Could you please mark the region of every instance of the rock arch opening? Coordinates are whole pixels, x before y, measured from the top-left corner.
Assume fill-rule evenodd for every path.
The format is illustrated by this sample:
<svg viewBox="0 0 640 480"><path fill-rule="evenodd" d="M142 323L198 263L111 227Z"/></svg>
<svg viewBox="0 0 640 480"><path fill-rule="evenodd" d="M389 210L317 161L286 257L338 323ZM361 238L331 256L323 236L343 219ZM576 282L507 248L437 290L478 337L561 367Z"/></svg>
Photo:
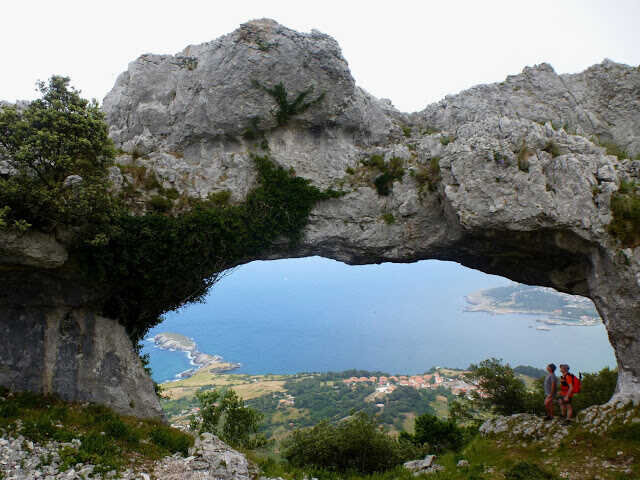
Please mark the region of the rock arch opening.
<svg viewBox="0 0 640 480"><path fill-rule="evenodd" d="M195 371L183 351L168 351L170 344L155 345L154 336L173 331L194 339L198 351L223 356L222 364L241 364L228 373L249 374L288 374L356 369L397 374L421 374L435 366L462 368L490 357L502 358L512 365L533 365L543 369L546 363L569 363L578 371L596 371L606 366L615 367L615 360L603 326L592 304L585 299L568 298L514 283L503 278L468 269L452 262L427 261L410 264L387 264L356 267L317 257L310 258L251 263L236 270L213 288L203 304L194 304L167 316L166 320L148 333L144 353L150 353L155 381L171 381L191 375ZM500 288L480 297L480 290Z"/></svg>

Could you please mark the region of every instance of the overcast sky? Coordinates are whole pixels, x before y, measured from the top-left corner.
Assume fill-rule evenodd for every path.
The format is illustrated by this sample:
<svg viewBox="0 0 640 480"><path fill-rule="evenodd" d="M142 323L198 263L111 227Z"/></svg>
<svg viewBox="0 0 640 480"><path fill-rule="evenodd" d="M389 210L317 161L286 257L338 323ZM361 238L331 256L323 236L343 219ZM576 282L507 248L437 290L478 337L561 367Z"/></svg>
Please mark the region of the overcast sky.
<svg viewBox="0 0 640 480"><path fill-rule="evenodd" d="M385 1L323 0L313 1L214 1L166 0L56 1L4 0L0 7L0 41L3 65L0 77L0 100L33 99L36 80L59 74L70 76L73 84L87 96L101 100L113 85L118 74L126 69L128 63L143 53L176 53L188 45L208 41L233 30L250 19L268 17L296 30L307 32L315 28L336 38L358 84L377 97L389 98L403 111L419 110L445 96L480 83L501 81L508 75L520 72L524 66L548 61L559 73L577 72L606 58L632 65L640 64L640 0L576 1L490 1Z"/></svg>

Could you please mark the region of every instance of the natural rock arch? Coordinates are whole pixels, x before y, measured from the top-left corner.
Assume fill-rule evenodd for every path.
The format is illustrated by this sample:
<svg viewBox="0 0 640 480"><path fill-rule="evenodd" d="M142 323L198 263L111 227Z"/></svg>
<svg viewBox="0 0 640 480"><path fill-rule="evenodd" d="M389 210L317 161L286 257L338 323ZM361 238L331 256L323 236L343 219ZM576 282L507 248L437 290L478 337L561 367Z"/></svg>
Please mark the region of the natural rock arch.
<svg viewBox="0 0 640 480"><path fill-rule="evenodd" d="M257 150L319 187L344 191L344 196L316 204L298 245L277 241L259 257L271 259L318 255L353 264L417 261L423 259L448 260L524 283L554 287L561 291L591 297L604 320L618 362L619 376L616 397L640 397L640 253L638 241L613 237L608 227L612 220L611 201L623 185L640 180L640 161L623 158L640 154L640 70L606 61L576 75L558 75L546 64L526 69L498 84L478 86L408 115L395 110L389 101L377 100L356 86L335 40L321 33L301 34L269 20L258 20L210 43L188 47L178 55L143 55L129 65L103 103L112 137L123 153L117 161L145 165L164 186L186 195L204 198L211 193L228 191L232 202L242 202L256 179L251 154ZM121 325L96 313L96 292L75 276L62 238L35 233L20 237L2 232L0 240L0 319L6 330L0 341L0 385L58 393L67 399L96 401L139 416L158 416L160 409ZM273 93L279 83L291 104L301 92L308 108L292 109L285 122L277 114L284 106ZM126 182L126 174L115 167L110 174L116 187ZM608 155L603 143L624 149L628 154Z"/></svg>

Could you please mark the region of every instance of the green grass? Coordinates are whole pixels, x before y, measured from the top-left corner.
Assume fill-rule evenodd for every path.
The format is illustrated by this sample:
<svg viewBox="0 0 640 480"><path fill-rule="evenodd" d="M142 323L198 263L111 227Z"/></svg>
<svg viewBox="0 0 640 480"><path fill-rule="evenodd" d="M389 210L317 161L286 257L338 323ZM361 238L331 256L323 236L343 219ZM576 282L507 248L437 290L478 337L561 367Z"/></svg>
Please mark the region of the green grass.
<svg viewBox="0 0 640 480"><path fill-rule="evenodd" d="M605 148L607 155L611 155L615 156L620 160L631 158L629 154L622 148L618 145L612 142L602 141L601 140L600 145Z"/></svg>
<svg viewBox="0 0 640 480"><path fill-rule="evenodd" d="M440 138L440 142L444 147L455 140L455 137L446 135L442 135Z"/></svg>
<svg viewBox="0 0 640 480"><path fill-rule="evenodd" d="M556 143L550 140L546 144L542 149L542 151L544 151L550 154L554 158L561 155L560 149Z"/></svg>
<svg viewBox="0 0 640 480"><path fill-rule="evenodd" d="M629 247L633 248L640 245L640 193L636 183L622 181L618 191L611 196L611 207L613 218L608 227L608 231L621 242L624 247Z"/></svg>
<svg viewBox="0 0 640 480"><path fill-rule="evenodd" d="M434 157L430 159L428 166L421 166L416 170L412 170L411 173L420 187L421 192L426 185L428 190L432 192L436 190L439 181L441 180L440 167L439 162L441 157Z"/></svg>
<svg viewBox="0 0 640 480"><path fill-rule="evenodd" d="M13 436L21 435L27 439L39 443L45 443L49 441L69 442L77 438L80 442L79 448L61 447L58 452L61 458L61 471L65 471L79 463L90 463L96 466L95 473L103 473L112 470L119 470L135 465L144 465L168 455L179 453L186 456L189 447L193 445L193 437L154 420L142 420L132 417L120 416L105 406L91 405L86 406L64 402L53 396L44 396L28 392L14 393L0 387L0 431ZM48 459L44 458L40 461L45 465Z"/></svg>
<svg viewBox="0 0 640 480"><path fill-rule="evenodd" d="M391 158L387 163L382 155L375 154L368 158L361 161L361 163L365 166L377 169L381 173L374 180L374 185L378 194L381 196L387 196L391 194L393 183L400 180L404 177L405 171L403 167L403 159L396 157Z"/></svg>
<svg viewBox="0 0 640 480"><path fill-rule="evenodd" d="M390 213L386 213L382 215L382 220L386 223L384 224L390 225L394 224L396 220L395 219L394 215Z"/></svg>

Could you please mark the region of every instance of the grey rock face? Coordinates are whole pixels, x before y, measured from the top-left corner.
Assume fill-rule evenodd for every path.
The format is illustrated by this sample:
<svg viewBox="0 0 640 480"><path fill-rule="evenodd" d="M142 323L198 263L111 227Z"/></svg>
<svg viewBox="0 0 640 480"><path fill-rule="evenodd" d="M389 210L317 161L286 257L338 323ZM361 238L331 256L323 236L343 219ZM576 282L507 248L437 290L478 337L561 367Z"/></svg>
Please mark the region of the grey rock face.
<svg viewBox="0 0 640 480"><path fill-rule="evenodd" d="M122 414L143 417L162 418L163 413L153 389L153 383L144 370L138 356L133 352L131 342L124 328L114 320L102 317L85 306L89 299L79 286L63 285L55 277L42 280L36 284L34 276L21 272L3 276L0 292L0 321L2 328L0 339L0 385L19 391L29 390L41 393L57 393L63 400L105 404Z"/></svg>
<svg viewBox="0 0 640 480"><path fill-rule="evenodd" d="M210 433L204 433L196 438L195 444L190 452L190 456L185 459L177 455L166 458L156 464L154 472L155 477L167 480L206 480L210 479L231 480L250 480L258 477L258 470L253 464L249 463L245 456L227 445Z"/></svg>
<svg viewBox="0 0 640 480"><path fill-rule="evenodd" d="M607 326L621 372L617 395L640 395L640 249L622 249L606 230L611 219L610 200L622 181L638 181L638 162L612 157L595 141L614 142L633 156L640 152L640 70L606 61L576 75L557 75L548 64L531 67L499 84L478 86L413 113L403 114L357 88L334 41L319 33L299 34L268 20L245 24L234 32L211 43L189 47L177 56L144 56L132 63L103 102L114 140L126 151L147 154L139 161L155 172L165 185L202 198L212 191L229 190L234 200L242 200L255 178L248 155L255 147L241 135L253 118L259 118L273 159L319 186L346 190L346 196L320 204L313 212L302 243L296 250L277 245L269 258L320 255L352 264L413 261L432 258L452 261L525 283L542 285L593 298ZM274 99L252 84L254 80L269 86L282 82L291 96L313 85L315 92L327 93L321 102L277 129ZM394 183L390 196L379 196L372 183L379 172L360 163L374 154L400 159L406 173L402 180ZM435 161L439 170L431 188L423 181ZM194 68L181 66L187 56Z"/></svg>
<svg viewBox="0 0 640 480"><path fill-rule="evenodd" d="M599 142L614 142L633 156L640 154L640 70L606 61L577 75L558 75L546 64L529 68L499 84L475 87L411 114L400 113L387 101L375 99L356 86L335 40L320 33L300 34L269 20L257 20L213 42L188 47L177 55L144 55L131 63L104 101L104 109L115 144L125 152L117 161L144 165L165 188L175 188L180 194L204 198L211 192L230 191L232 202L242 201L255 182L255 173L250 154L268 152L272 159L322 188L332 187L346 192L343 197L322 202L313 210L302 241L293 249L288 242L276 243L265 257L271 259L319 255L352 264L417 261L423 259L448 260L525 283L553 287L563 292L584 295L593 299L606 325L620 371L616 398L640 396L640 248L623 248L606 230L612 218L609 201L623 181L640 181L640 161L609 156ZM0 239L0 261L41 281L47 258L32 259L20 245ZM381 171L362 164L374 154L399 163L406 172L385 197L378 194L373 182ZM313 105L280 126L277 118L278 104L265 90L283 84L289 104L305 91ZM66 286L68 261L60 255L50 262L49 277ZM115 189L122 187L128 176L114 167L109 173ZM52 280L33 293L38 297L50 289L60 288ZM78 299L81 308L90 309L90 300ZM21 288L34 290L34 282L24 281Z"/></svg>
<svg viewBox="0 0 640 480"><path fill-rule="evenodd" d="M539 416L528 414L518 414L509 416L497 416L484 422L478 431L485 436L502 436L514 442L521 441L531 442L552 449L559 448L561 440L569 434L571 426L564 423L557 417L552 421L546 421ZM592 406L580 412L574 421L572 425L576 426L595 434L606 435L611 427L615 428L640 422L640 399L636 397L632 399L613 399L605 405Z"/></svg>

